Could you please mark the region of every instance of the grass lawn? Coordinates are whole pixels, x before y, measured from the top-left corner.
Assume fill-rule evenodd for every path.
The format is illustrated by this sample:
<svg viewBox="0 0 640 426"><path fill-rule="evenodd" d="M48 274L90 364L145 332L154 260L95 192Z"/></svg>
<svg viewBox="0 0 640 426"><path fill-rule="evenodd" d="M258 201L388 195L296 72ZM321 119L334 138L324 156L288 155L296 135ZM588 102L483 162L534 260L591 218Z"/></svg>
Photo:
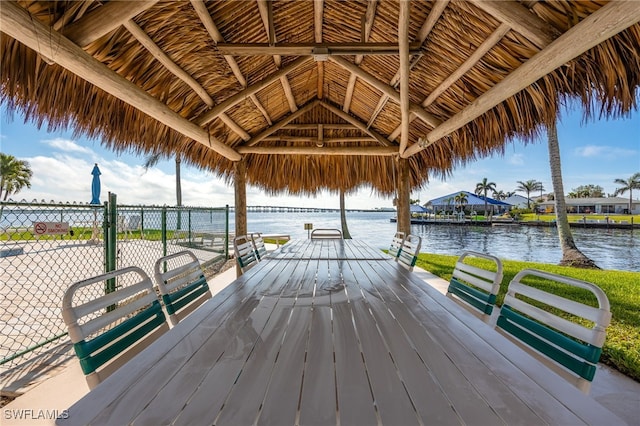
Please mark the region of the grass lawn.
<svg viewBox="0 0 640 426"><path fill-rule="evenodd" d="M502 259L504 271L504 276L496 303L501 306L509 283L516 274L523 269L530 268L546 271L590 282L600 287L608 297L611 307L612 319L607 331L607 336L600 361L615 368L636 381L640 381L640 272L634 272L611 270L589 270L539 263L506 260ZM451 277L458 256L431 254L421 253L416 265L448 281ZM576 299L580 297L580 291L576 292L560 294L564 297ZM539 287L544 287L545 283L541 283Z"/></svg>

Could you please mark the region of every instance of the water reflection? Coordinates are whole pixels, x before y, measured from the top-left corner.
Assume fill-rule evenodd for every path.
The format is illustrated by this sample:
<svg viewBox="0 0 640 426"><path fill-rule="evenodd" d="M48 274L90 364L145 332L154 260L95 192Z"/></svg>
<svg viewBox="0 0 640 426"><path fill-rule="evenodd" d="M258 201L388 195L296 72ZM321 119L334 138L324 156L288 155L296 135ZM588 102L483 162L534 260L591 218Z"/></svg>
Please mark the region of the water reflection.
<svg viewBox="0 0 640 426"><path fill-rule="evenodd" d="M422 252L457 255L462 250L472 250L490 253L501 258L548 263L558 263L562 256L556 228L550 227L507 226L485 227L451 226L420 226L414 225L411 230L423 237ZM640 271L640 232L628 230L609 230L572 228L572 233L577 246L586 255L595 261L601 268Z"/></svg>
<svg viewBox="0 0 640 426"><path fill-rule="evenodd" d="M504 259L556 263L562 258L556 227L496 226L490 227L470 226L412 225L412 232L422 236L422 252L457 255L464 250L475 250L489 253ZM601 268L634 271L640 271L640 230L596 229L572 228L572 233L579 249L596 262ZM296 238L306 239L308 231L304 229L304 223L312 223L314 228L340 228L340 220L338 212L316 213L252 213L248 214L248 226L251 230L266 233L284 233ZM347 212L347 220L350 232L353 238L361 239L373 246L383 249L387 249L396 230L396 223L392 223L388 220L394 214L389 212Z"/></svg>

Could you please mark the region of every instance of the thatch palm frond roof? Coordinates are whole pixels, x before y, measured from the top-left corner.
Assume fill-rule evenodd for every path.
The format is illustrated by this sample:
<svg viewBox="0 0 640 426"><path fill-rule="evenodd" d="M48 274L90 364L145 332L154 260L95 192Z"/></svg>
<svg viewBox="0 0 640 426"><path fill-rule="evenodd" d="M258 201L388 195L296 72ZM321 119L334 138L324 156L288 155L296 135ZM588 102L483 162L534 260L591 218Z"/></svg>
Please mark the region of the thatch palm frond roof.
<svg viewBox="0 0 640 426"><path fill-rule="evenodd" d="M172 155L180 151L183 160L233 181L235 160L246 162L247 182L271 192L314 194L320 190L349 191L366 185L385 195L395 192L400 157L408 159L410 188L420 187L433 176L447 176L455 166L503 150L506 143L516 137L531 142L545 123L555 119L564 97L579 98L589 116L618 116L636 108L640 83L640 4L634 2L578 1L410 1L407 20L400 11L404 0L318 1L191 1L21 1L0 3L1 28L0 97L9 109L23 112L27 120L54 128L71 127L115 150ZM398 41L403 30L407 32L408 47ZM408 78L402 79L402 69L408 70Z"/></svg>

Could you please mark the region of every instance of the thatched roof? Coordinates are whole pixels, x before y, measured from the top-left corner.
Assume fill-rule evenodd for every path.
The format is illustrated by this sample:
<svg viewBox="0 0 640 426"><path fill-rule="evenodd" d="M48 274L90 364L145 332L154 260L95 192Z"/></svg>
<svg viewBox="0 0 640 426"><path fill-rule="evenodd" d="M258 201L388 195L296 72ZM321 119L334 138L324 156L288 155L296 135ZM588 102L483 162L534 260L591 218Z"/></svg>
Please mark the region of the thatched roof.
<svg viewBox="0 0 640 426"><path fill-rule="evenodd" d="M199 1L30 1L1 2L1 96L8 108L23 111L28 120L54 128L73 127L78 133L97 138L113 150L182 155L182 159L232 180L235 161L243 157L247 167L247 182L271 192L312 193L322 189L351 191L365 184L386 195L394 191L399 157L408 158L411 187L418 187L434 176L448 175L455 166L501 150L515 135L531 142L543 123L555 119L560 101L567 96L579 98L588 113L616 116L636 107L640 75L640 3L595 1L410 1L408 17L403 12L402 0Z"/></svg>

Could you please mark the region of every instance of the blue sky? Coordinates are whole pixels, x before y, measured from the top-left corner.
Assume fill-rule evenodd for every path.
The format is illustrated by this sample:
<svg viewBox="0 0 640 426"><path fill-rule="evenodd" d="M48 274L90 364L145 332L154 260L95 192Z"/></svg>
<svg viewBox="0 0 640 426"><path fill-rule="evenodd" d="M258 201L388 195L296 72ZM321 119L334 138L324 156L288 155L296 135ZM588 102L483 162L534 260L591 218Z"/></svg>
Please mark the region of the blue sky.
<svg viewBox="0 0 640 426"><path fill-rule="evenodd" d="M40 200L60 202L89 202L91 198L91 172L94 163L98 163L102 173L102 202L108 191L116 193L121 204L175 205L175 167L173 161L165 161L147 171L143 168L144 158L129 154L116 154L102 147L100 141L72 137L72 131L49 133L25 122L19 112L9 117L3 104L0 108L0 151L29 162L33 171L32 188L23 190L12 199L17 200ZM593 120L583 124L581 110L564 110L558 128L565 193L580 185L592 184L602 186L606 193L611 193L618 187L612 182L617 178L626 179L640 170L640 111L634 111L628 118L613 120ZM485 158L456 169L446 181L434 178L422 190L412 193L412 198L419 198L422 204L431 199L463 190L473 192L476 184L484 178L496 183L499 190L514 191L520 181L534 179L542 182L547 193L552 191L546 141L542 138L525 146L520 140L507 144L504 154ZM193 206L219 206L234 203L233 189L211 174L191 167L182 167L183 204ZM247 204L252 205L315 206L339 208L338 195L322 195L315 198L282 196L272 197L257 189L249 187L247 191ZM368 188L346 199L346 208L369 208L392 207L392 199L373 196Z"/></svg>

